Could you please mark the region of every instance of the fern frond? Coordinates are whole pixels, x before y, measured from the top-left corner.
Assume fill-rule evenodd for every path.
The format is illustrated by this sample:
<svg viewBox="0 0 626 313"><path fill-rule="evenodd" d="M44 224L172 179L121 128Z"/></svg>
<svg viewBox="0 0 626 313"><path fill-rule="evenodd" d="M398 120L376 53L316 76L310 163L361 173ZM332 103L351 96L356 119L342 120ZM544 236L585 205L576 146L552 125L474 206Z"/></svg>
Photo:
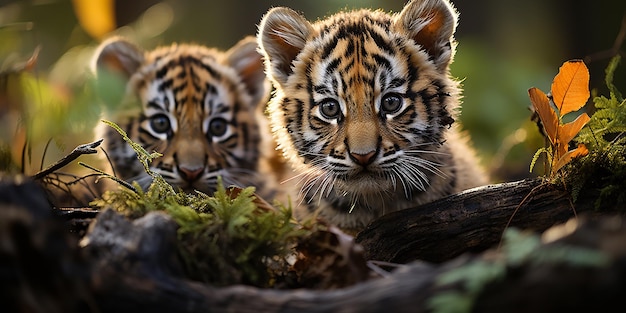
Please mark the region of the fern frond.
<svg viewBox="0 0 626 313"><path fill-rule="evenodd" d="M607 67L605 71L606 75L605 78L605 82L609 90L611 98L616 100L619 102L625 101L620 92L613 83L614 74L619 63L622 57L618 54L612 58Z"/></svg>
<svg viewBox="0 0 626 313"><path fill-rule="evenodd" d="M541 147L543 148L538 149L534 155L531 162L529 171L532 172L534 168L536 162L542 153L545 153L546 155L547 160L552 160L552 154L549 148L545 147Z"/></svg>

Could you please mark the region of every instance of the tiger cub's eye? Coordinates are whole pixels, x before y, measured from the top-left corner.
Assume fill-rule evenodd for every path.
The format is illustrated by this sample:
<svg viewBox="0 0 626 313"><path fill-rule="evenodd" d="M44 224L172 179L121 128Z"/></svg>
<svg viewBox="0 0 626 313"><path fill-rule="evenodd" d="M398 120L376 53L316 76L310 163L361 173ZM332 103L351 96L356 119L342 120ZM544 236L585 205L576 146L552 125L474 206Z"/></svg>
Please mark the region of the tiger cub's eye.
<svg viewBox="0 0 626 313"><path fill-rule="evenodd" d="M339 104L336 100L328 99L329 100L324 100L320 105L319 109L322 116L327 119L335 119L339 117L340 113L340 108Z"/></svg>
<svg viewBox="0 0 626 313"><path fill-rule="evenodd" d="M382 98L381 103L380 109L383 114L392 114L396 113L400 110L402 106L403 100L399 95L394 93L391 93L386 95Z"/></svg>
<svg viewBox="0 0 626 313"><path fill-rule="evenodd" d="M150 118L150 127L157 133L166 133L171 130L171 126L169 118L164 114L158 114L151 117Z"/></svg>
<svg viewBox="0 0 626 313"><path fill-rule="evenodd" d="M210 135L218 137L223 135L226 133L228 124L227 123L225 119L221 118L215 118L210 122L209 127L209 131Z"/></svg>

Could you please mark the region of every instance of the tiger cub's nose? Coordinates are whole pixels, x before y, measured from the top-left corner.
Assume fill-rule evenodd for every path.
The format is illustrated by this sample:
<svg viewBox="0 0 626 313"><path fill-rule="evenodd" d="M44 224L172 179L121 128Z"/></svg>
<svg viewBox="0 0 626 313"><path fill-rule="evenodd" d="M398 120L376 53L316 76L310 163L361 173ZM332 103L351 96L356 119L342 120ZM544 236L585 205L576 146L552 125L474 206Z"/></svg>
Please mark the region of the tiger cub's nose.
<svg viewBox="0 0 626 313"><path fill-rule="evenodd" d="M374 157L376 153L376 151L372 151L370 152L365 154L361 154L353 152L350 152L350 158L356 163L362 166L365 166L371 163L374 159Z"/></svg>
<svg viewBox="0 0 626 313"><path fill-rule="evenodd" d="M205 168L197 168L191 169L184 167L180 166L182 167L179 167L179 171L183 179L190 182L195 180L203 173L204 169Z"/></svg>

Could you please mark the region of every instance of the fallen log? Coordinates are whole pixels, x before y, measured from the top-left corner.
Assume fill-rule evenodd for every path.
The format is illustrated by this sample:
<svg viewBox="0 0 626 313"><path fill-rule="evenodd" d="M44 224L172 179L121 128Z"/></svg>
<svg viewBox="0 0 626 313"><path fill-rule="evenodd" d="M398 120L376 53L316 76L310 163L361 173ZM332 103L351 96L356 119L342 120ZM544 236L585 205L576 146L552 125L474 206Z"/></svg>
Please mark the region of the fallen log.
<svg viewBox="0 0 626 313"><path fill-rule="evenodd" d="M421 260L439 263L453 258L467 252L477 253L498 245L505 228L510 227L533 230L540 233L557 224L563 223L577 214L585 212L592 213L596 212L594 204L599 195L591 192L582 193L574 203L571 198L570 193L561 186L548 183L539 178L480 187L446 197L425 205L388 214L374 221L356 236L356 242L362 245L367 259L399 263L405 263L415 260ZM602 207L602 213L620 211L620 207Z"/></svg>
<svg viewBox="0 0 626 313"><path fill-rule="evenodd" d="M570 193L561 186L547 183L543 178L537 178L480 187L446 197L415 208L390 213L374 221L356 236L356 242L363 245L366 259L397 263L405 263L416 260L439 263L468 252L478 253L498 244L506 227L514 227L542 232L550 227L564 222L581 212L596 213L595 204L598 194L589 191L582 193L576 203L572 201ZM58 210L70 223L73 231L83 234L87 226L98 212L91 209L75 208L66 208ZM619 207L605 207L598 213L623 212Z"/></svg>
<svg viewBox="0 0 626 313"><path fill-rule="evenodd" d="M430 312L440 310L442 305L458 305L458 299L470 310L485 312L519 311L548 312L567 310L571 312L605 311L623 306L623 292L626 288L626 220L619 216L590 219L580 217L574 228L565 226L569 234L556 241L533 246L529 257L507 260L506 253L517 252L515 246L474 255L466 254L438 264L415 261L401 266L387 275L337 290L287 290L265 289L243 286L217 287L188 280L181 273L175 254L176 226L166 214L154 212L132 222L111 211L100 212L80 247L73 241L74 236L60 231L65 224L52 214L43 193L28 182L14 181L0 184L0 220L4 227L0 228L0 268L2 273L18 273L0 281L0 305L10 311L117 312L344 312ZM527 200L529 205L553 201L561 202L568 199L557 187L535 188L536 195ZM481 287L470 292L462 273L478 276L478 266L500 269L497 275L482 282ZM492 237L498 239L500 228L483 226L469 215L454 216L460 211L449 211L449 224L464 218L477 223L460 224L468 231L472 228L497 231ZM525 213L511 223L534 225L531 218L546 217L522 205L518 213ZM510 200L501 194L492 198L496 207L515 209ZM506 185L486 187L491 192L507 190ZM477 197L476 190L451 197ZM528 181L524 188L532 190L541 183ZM480 211L469 199L466 207ZM531 257L536 249L544 252ZM485 224L500 224L486 219ZM461 250L470 246L464 243ZM541 223L553 224L553 220ZM427 248L439 248L436 244Z"/></svg>

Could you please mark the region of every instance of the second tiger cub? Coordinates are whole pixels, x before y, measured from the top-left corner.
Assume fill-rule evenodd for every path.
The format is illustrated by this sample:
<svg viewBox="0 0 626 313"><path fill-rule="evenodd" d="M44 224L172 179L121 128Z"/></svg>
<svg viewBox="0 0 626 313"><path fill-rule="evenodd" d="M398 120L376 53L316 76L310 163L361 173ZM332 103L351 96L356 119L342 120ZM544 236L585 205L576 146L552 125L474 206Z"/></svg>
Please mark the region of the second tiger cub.
<svg viewBox="0 0 626 313"><path fill-rule="evenodd" d="M273 156L273 141L265 139L271 135L263 112L269 93L269 85L263 71L263 65L254 37L244 38L227 52L198 45L174 44L147 51L122 38L114 37L102 43L96 52L96 72L100 78L108 73L119 77L125 82L127 93L125 100L127 108L106 116L126 131L131 139L150 152L159 151L163 156L154 160L150 166L151 170L159 174L176 189L191 192L199 191L210 194L216 190L218 177L222 178L225 185L255 186L259 194L270 201L279 193L274 185L274 171L267 168ZM146 190L152 182L152 177L145 172L134 151L114 129L102 125L100 135L105 138L104 146L107 151L116 174L124 180L137 182Z"/></svg>

